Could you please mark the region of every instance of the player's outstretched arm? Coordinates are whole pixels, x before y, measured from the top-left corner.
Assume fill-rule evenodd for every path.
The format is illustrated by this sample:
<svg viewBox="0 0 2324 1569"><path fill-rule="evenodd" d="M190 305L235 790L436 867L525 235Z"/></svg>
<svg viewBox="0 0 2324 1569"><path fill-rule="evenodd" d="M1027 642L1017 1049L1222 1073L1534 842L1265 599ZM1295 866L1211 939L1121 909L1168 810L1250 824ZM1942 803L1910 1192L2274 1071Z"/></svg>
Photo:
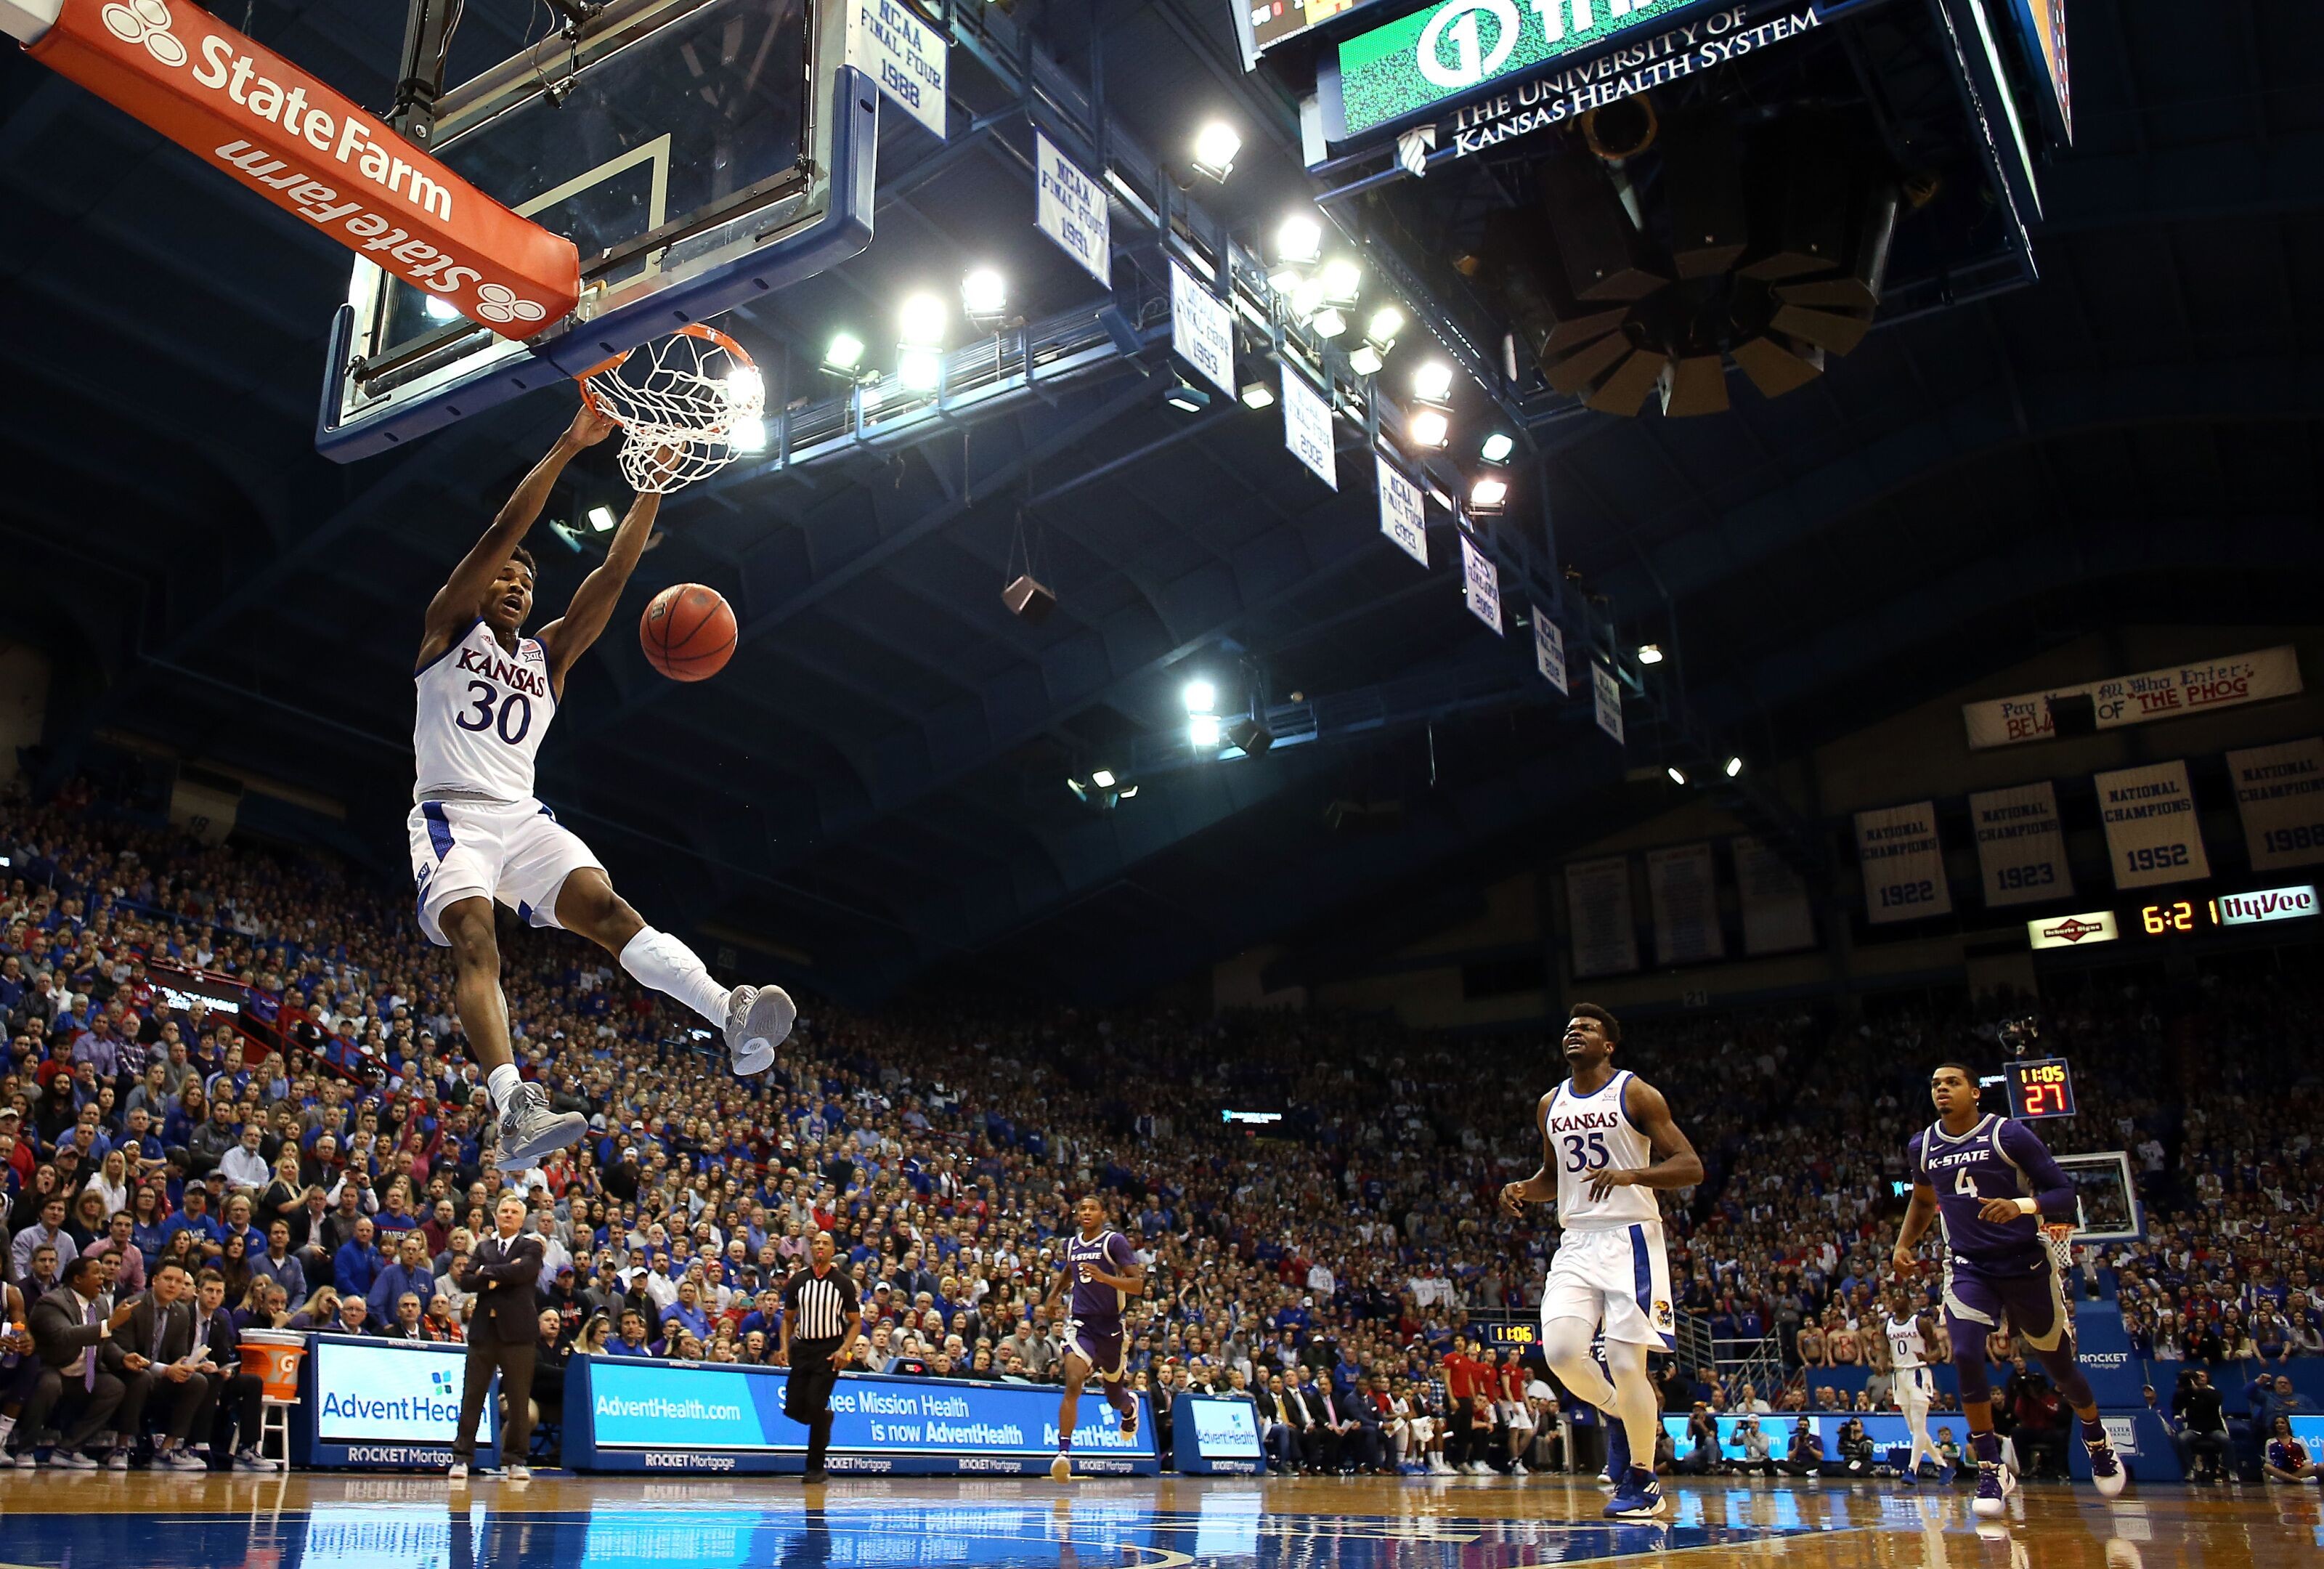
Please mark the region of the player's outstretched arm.
<svg viewBox="0 0 2324 1569"><path fill-rule="evenodd" d="M1615 1186L1641 1186L1656 1188L1679 1188L1699 1184L1704 1177L1703 1163L1684 1134L1676 1126L1662 1093L1633 1075L1624 1092L1624 1108L1633 1124L1647 1136L1655 1160L1647 1167L1629 1169L1603 1168L1590 1179L1593 1197L1601 1198Z"/></svg>
<svg viewBox="0 0 2324 1569"><path fill-rule="evenodd" d="M661 499L659 493L637 495L609 546L606 557L579 585L564 615L542 628L539 635L547 655L553 690L561 701L566 675L580 657L600 637L651 534Z"/></svg>
<svg viewBox="0 0 2324 1569"><path fill-rule="evenodd" d="M564 468L579 451L602 440L617 427L583 406L547 455L537 463L431 601L427 614L421 654L422 664L443 651L471 624L484 594L536 520Z"/></svg>
<svg viewBox="0 0 2324 1569"><path fill-rule="evenodd" d="M1547 1109L1554 1095L1554 1091L1542 1096L1536 1107L1536 1124L1541 1135L1543 1150L1541 1165L1534 1174L1524 1180L1505 1185L1499 1192L1499 1202L1503 1212L1513 1218L1521 1215L1526 1203L1553 1203L1556 1195L1556 1179L1554 1168L1554 1153L1547 1129Z"/></svg>
<svg viewBox="0 0 2324 1569"><path fill-rule="evenodd" d="M1938 1200L1934 1188L1927 1183L1915 1183L1892 1254L1892 1263L1900 1274L1910 1275L1918 1269L1916 1250L1923 1236L1938 1214Z"/></svg>

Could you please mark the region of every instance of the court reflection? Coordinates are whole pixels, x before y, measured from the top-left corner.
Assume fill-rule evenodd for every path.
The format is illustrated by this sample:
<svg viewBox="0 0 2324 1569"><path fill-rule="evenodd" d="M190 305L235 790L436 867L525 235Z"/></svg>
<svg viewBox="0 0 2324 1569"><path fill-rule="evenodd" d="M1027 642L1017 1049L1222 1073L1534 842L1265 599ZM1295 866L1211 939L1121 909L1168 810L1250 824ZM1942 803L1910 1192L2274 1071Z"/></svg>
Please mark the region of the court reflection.
<svg viewBox="0 0 2324 1569"><path fill-rule="evenodd" d="M600 1484L550 1478L523 1488L489 1481L454 1496L439 1480L313 1477L171 1493L132 1478L69 1477L38 1490L7 1489L0 1554L12 1565L118 1564L175 1569L877 1569L914 1565L1148 1569L1195 1564L1274 1569L1507 1569L1685 1551L1705 1567L1782 1558L1802 1569L2143 1569L2190 1564L2256 1569L2312 1561L2324 1538L2313 1492L2214 1500L2176 1493L2104 1508L2058 1491L2017 1497L2012 1519L1979 1528L1963 1494L1896 1494L1864 1487L1690 1486L1674 1491L1673 1516L1653 1525L1600 1521L1595 1489L1547 1479L1530 1488L1170 1481L1084 1483L1062 1498L1038 1482L848 1481L816 1489L752 1480Z"/></svg>

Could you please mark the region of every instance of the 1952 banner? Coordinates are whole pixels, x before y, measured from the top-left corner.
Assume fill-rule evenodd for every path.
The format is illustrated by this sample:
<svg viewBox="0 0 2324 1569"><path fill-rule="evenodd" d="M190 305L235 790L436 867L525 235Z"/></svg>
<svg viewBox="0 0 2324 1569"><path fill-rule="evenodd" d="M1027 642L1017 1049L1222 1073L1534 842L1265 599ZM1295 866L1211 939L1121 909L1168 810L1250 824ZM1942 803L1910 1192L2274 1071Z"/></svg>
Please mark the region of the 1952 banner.
<svg viewBox="0 0 2324 1569"><path fill-rule="evenodd" d="M1575 979L1634 972L1640 968L1635 930L1628 859L1624 855L1568 863L1564 869L1572 949L1572 974Z"/></svg>
<svg viewBox="0 0 2324 1569"><path fill-rule="evenodd" d="M1855 814L1855 824L1868 921L1880 924L1951 913L1952 908L1932 800Z"/></svg>
<svg viewBox="0 0 2324 1569"><path fill-rule="evenodd" d="M1665 965L1704 962L1724 958L1724 942L1719 917L1711 851L1708 842L1649 851L1646 861L1657 963Z"/></svg>
<svg viewBox="0 0 2324 1569"><path fill-rule="evenodd" d="M2210 873L2185 761L2171 761L2093 775L2116 888L2127 889L2209 878Z"/></svg>
<svg viewBox="0 0 2324 1569"><path fill-rule="evenodd" d="M2230 752L2225 754L2236 788L2253 870L2280 870L2324 863L2324 738L2313 736L2277 745Z"/></svg>
<svg viewBox="0 0 2324 1569"><path fill-rule="evenodd" d="M1985 749L2050 738L2053 731L2050 705L2057 698L2087 695L2092 698L2098 728L2107 729L2300 694L2303 688L2295 649L2287 645L2212 660L2200 661L2122 677L1962 706L1969 748Z"/></svg>
<svg viewBox="0 0 2324 1569"><path fill-rule="evenodd" d="M2004 906L2067 896L2073 891L2052 783L2047 781L1971 794L1969 798L1987 907Z"/></svg>

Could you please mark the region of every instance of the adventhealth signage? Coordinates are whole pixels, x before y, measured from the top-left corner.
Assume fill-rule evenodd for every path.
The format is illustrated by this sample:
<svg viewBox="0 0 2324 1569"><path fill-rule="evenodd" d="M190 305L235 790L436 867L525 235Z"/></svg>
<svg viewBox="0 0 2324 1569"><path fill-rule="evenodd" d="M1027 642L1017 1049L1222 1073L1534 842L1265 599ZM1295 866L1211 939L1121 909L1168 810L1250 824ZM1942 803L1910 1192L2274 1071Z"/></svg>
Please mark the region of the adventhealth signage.
<svg viewBox="0 0 2324 1569"><path fill-rule="evenodd" d="M807 1432L782 1411L788 1373L772 1369L576 1357L567 1366L566 1455L581 1470L795 1471L804 1463ZM920 1378L844 1375L835 1389L828 1466L833 1472L1028 1473L1046 1469L1057 1446L1056 1388ZM1101 1400L1084 1400L1073 1444L1077 1468L1127 1475L1159 1470L1149 1424L1125 1443L1112 1410ZM586 1427L574 1417L586 1410Z"/></svg>
<svg viewBox="0 0 2324 1569"><path fill-rule="evenodd" d="M300 1371L301 1401L291 1412L293 1455L298 1464L308 1467L401 1468L448 1465L457 1426L465 1379L466 1349L456 1344L396 1343L330 1335L310 1335ZM496 1398L487 1398L476 1458L484 1464L497 1463L498 1418Z"/></svg>
<svg viewBox="0 0 2324 1569"><path fill-rule="evenodd" d="M1807 0L1776 7L1757 0L1706 5L1703 0L1442 0L1435 5L1342 42L1318 79L1330 139L1343 142L1393 126L1450 115L1453 156L1465 155L1516 135L1573 119L1587 110L1710 69L1821 24Z"/></svg>

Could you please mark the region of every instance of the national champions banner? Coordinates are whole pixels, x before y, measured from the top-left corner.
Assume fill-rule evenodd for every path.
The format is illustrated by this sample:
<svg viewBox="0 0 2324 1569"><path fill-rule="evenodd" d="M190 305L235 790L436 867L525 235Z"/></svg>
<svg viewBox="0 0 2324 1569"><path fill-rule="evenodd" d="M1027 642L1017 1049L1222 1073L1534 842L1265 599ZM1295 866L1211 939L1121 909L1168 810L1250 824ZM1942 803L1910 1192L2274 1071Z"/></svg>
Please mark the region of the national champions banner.
<svg viewBox="0 0 2324 1569"><path fill-rule="evenodd" d="M2097 728L2103 730L2300 694L2303 688L2295 648L2286 645L2240 655L2184 664L2127 676L1965 705L1962 709L1969 748L1983 749L2046 739L2054 733L2050 704L2057 698L2088 697L2092 700Z"/></svg>
<svg viewBox="0 0 2324 1569"><path fill-rule="evenodd" d="M2324 738L2313 736L2277 745L2229 752L2225 756L2234 780L2252 867L2255 871L2282 870L2324 863Z"/></svg>
<svg viewBox="0 0 2324 1569"><path fill-rule="evenodd" d="M1951 913L1952 907L1932 800L1855 814L1855 824L1868 921L1882 924Z"/></svg>
<svg viewBox="0 0 2324 1569"><path fill-rule="evenodd" d="M1647 880L1657 964L1667 965L1703 962L1724 958L1724 941L1720 921L1711 844L1702 843L1656 849L1646 855Z"/></svg>
<svg viewBox="0 0 2324 1569"><path fill-rule="evenodd" d="M1987 907L1998 907L2068 896L2073 891L2052 783L2047 781L1972 794L1968 798Z"/></svg>
<svg viewBox="0 0 2324 1569"><path fill-rule="evenodd" d="M1564 869L1571 940L1572 973L1575 979L1630 973L1639 968L1628 857L1618 856L1568 863Z"/></svg>
<svg viewBox="0 0 2324 1569"><path fill-rule="evenodd" d="M2124 890L2209 878L2210 873L2185 760L2099 773L2093 775L2116 888Z"/></svg>
<svg viewBox="0 0 2324 1569"><path fill-rule="evenodd" d="M1804 879L1765 842L1754 836L1738 835L1731 842L1746 955L1757 956L1810 948L1815 946L1813 924Z"/></svg>

